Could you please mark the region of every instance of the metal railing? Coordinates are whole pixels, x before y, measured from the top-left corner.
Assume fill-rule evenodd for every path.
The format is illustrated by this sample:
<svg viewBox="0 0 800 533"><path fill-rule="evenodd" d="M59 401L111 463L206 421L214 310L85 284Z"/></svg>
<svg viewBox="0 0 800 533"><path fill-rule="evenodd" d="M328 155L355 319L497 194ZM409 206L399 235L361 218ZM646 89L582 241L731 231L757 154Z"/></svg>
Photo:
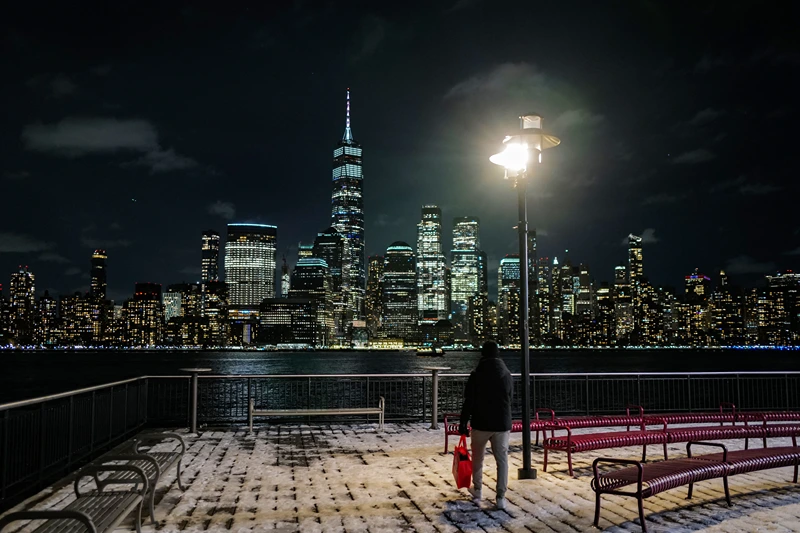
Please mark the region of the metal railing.
<svg viewBox="0 0 800 533"><path fill-rule="evenodd" d="M0 511L89 461L144 427L186 427L194 400L188 374L175 376L146 376L0 406ZM800 410L800 372L778 373L751 373L531 374L532 408L550 407L560 415L577 415L619 413L629 404L643 405L645 412L683 412L716 410L721 402L732 402L741 410ZM385 398L385 421L423 421L432 414L432 376L428 374L392 374L318 375L200 375L198 385L197 408L199 427L245 423L249 399L254 398L257 407L272 409L319 409L376 406L381 396ZM468 374L439 374L438 413L459 412ZM514 375L513 415L521 413L520 375ZM314 418L314 422L365 421L364 416L330 418ZM284 422L306 421L301 416Z"/></svg>
<svg viewBox="0 0 800 533"><path fill-rule="evenodd" d="M147 422L147 402L148 384L146 379L136 378L39 398L0 405L0 510L44 487L139 431Z"/></svg>

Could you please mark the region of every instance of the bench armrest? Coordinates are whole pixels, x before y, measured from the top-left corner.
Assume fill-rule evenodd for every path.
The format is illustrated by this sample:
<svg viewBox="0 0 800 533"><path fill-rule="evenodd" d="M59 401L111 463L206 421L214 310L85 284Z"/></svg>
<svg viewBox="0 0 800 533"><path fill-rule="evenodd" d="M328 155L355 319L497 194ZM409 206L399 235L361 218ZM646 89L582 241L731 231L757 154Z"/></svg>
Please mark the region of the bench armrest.
<svg viewBox="0 0 800 533"><path fill-rule="evenodd" d="M537 408L535 411L535 417L538 421L539 419L539 414L540 412L549 413L550 415L550 421L554 423L556 419L554 410L549 408Z"/></svg>
<svg viewBox="0 0 800 533"><path fill-rule="evenodd" d="M598 465L602 463L605 464L612 464L626 466L636 466L638 470L637 479L637 491L641 494L643 479L643 466L640 461L614 458L596 458L592 464L593 474L594 478L592 484L598 492L600 492L599 479Z"/></svg>
<svg viewBox="0 0 800 533"><path fill-rule="evenodd" d="M691 441L687 443L687 455L690 459L692 457L691 453L691 449L692 445L708 446L721 448L723 451L723 462L727 462L727 455L728 451L726 446L721 443L710 442L698 441Z"/></svg>
<svg viewBox="0 0 800 533"><path fill-rule="evenodd" d="M160 443L169 440L177 440L181 448L180 454L184 456L186 449L186 443L182 436L173 432L150 432L138 435L133 440L133 445L134 453L140 453L139 447L142 445L151 445Z"/></svg>
<svg viewBox="0 0 800 533"><path fill-rule="evenodd" d="M138 453L136 454L123 454L102 456L92 463L98 465L106 465L106 463L113 461L130 461L139 460L149 462L154 466L156 473L156 479L159 479L161 475L160 467L157 461L151 456L145 453Z"/></svg>
<svg viewBox="0 0 800 533"><path fill-rule="evenodd" d="M639 416L643 418L644 416L644 410L642 406L641 405L631 404L627 404L625 410L626 408L626 415L630 417L630 411L633 407L633 409L637 409L639 412Z"/></svg>
<svg viewBox="0 0 800 533"><path fill-rule="evenodd" d="M74 489L76 497L80 497L79 484L84 477L91 477L97 481L99 473L106 472L134 472L141 478L142 486L142 490L133 490L130 492L137 492L144 498L148 490L148 481L147 477L142 469L136 466L130 465L106 465L92 464L79 472L74 482Z"/></svg>
<svg viewBox="0 0 800 533"><path fill-rule="evenodd" d="M82 512L71 510L36 510L32 511L23 511L11 513L0 519L0 531L7 525L17 521L30 520L54 520L59 519L74 520L82 523L90 533L97 533L97 529L89 516Z"/></svg>
<svg viewBox="0 0 800 533"><path fill-rule="evenodd" d="M730 409L730 410L734 416L735 419L736 415L736 405L730 402L721 402L719 405L719 412L724 415L724 410L725 408Z"/></svg>
<svg viewBox="0 0 800 533"><path fill-rule="evenodd" d="M641 417L641 430L645 432L647 425L662 425L662 431L666 432L667 428L667 424L666 419L660 418L656 416L650 417Z"/></svg>

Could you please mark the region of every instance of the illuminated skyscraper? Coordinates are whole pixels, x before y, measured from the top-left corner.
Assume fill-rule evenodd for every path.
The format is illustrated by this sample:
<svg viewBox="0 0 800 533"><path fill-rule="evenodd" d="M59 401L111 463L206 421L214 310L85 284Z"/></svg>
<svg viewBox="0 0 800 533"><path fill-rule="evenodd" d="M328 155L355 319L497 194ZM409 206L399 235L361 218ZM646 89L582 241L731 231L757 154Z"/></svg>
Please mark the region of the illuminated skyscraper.
<svg viewBox="0 0 800 533"><path fill-rule="evenodd" d="M375 338L378 334L381 322L382 312L382 288L384 265L384 256L370 256L368 262L368 275L365 305L366 320L368 331L370 338Z"/></svg>
<svg viewBox="0 0 800 533"><path fill-rule="evenodd" d="M352 311L353 318L360 320L364 315L364 302L366 286L363 187L362 160L362 146L354 140L350 124L350 96L348 88L346 107L346 126L344 134L334 150L333 157L332 184L332 227L345 238L345 251L342 263L342 282L347 295L348 305Z"/></svg>
<svg viewBox="0 0 800 533"><path fill-rule="evenodd" d="M164 292L162 297L164 308L165 321L169 322L174 317L181 317L181 292L169 292L174 290L174 287L169 287L167 292Z"/></svg>
<svg viewBox="0 0 800 533"><path fill-rule="evenodd" d="M616 339L618 343L626 344L633 330L633 316L632 301L629 277L625 266L621 264L615 267L614 293L615 333Z"/></svg>
<svg viewBox="0 0 800 533"><path fill-rule="evenodd" d="M154 346L161 343L164 325L164 313L161 295L162 289L160 284L152 283L136 283L133 298L126 301L123 306L123 312L125 319L125 330L127 343L134 346Z"/></svg>
<svg viewBox="0 0 800 533"><path fill-rule="evenodd" d="M602 282L600 287L596 290L597 310L592 332L592 345L599 346L610 346L614 344L615 340L615 320L613 290L607 282Z"/></svg>
<svg viewBox="0 0 800 533"><path fill-rule="evenodd" d="M442 239L441 209L433 205L422 206L422 219L417 225L417 286L419 318L423 320L430 320L434 321L447 318L448 312L447 292L445 276L445 258L443 254Z"/></svg>
<svg viewBox="0 0 800 533"><path fill-rule="evenodd" d="M10 332L20 344L32 343L34 339L34 321L36 308L35 295L35 275L28 271L28 267L20 266L18 272L12 274L9 288L10 318Z"/></svg>
<svg viewBox="0 0 800 533"><path fill-rule="evenodd" d="M385 257L384 264L382 290L382 302L383 312L381 328L385 337L402 339L406 342L412 342L417 332L417 320L418 316L416 286L416 262L413 250L406 242L397 241L388 247Z"/></svg>
<svg viewBox="0 0 800 533"><path fill-rule="evenodd" d="M519 325L520 313L520 262L518 254L510 254L501 259L498 271L497 327L499 340L505 345L518 345L520 341L520 330Z"/></svg>
<svg viewBox="0 0 800 533"><path fill-rule="evenodd" d="M315 320L315 326L312 336L314 340L311 344L322 347L330 345L334 338L334 323L332 313L333 307L330 270L327 264L323 259L315 257L301 259L296 263L291 279L291 287L288 295L292 300L299 299L308 299L312 304Z"/></svg>
<svg viewBox="0 0 800 533"><path fill-rule="evenodd" d="M642 333L643 309L642 294L643 266L642 237L630 234L628 238L629 242L628 257L628 268L629 282L631 293L631 303L633 323L633 329L634 339L632 339L635 344L643 344L641 337Z"/></svg>
<svg viewBox="0 0 800 533"><path fill-rule="evenodd" d="M106 299L107 285L107 274L106 265L107 255L105 250L96 249L91 258L91 281L89 295L94 298L101 300Z"/></svg>
<svg viewBox="0 0 800 533"><path fill-rule="evenodd" d="M48 345L56 344L58 340L58 302L49 295L49 291L46 290L44 294L39 300L37 314L37 326L36 339L39 344Z"/></svg>
<svg viewBox="0 0 800 533"><path fill-rule="evenodd" d="M326 263L329 280L329 290L332 307L329 311L334 324L335 337L346 343L347 334L353 320L353 310L349 303L349 286L344 276L346 253L346 239L332 227L317 234L312 250L314 258L321 259ZM334 344L334 338L328 339L329 344Z"/></svg>
<svg viewBox="0 0 800 533"><path fill-rule="evenodd" d="M226 318L229 304L228 286L225 282L217 281L212 281L205 284L205 293L203 299L203 305L202 316L208 319L208 323L209 333L207 339L207 344L213 346L219 346L227 343L229 329Z"/></svg>
<svg viewBox="0 0 800 533"><path fill-rule="evenodd" d="M471 298L479 294L481 290L481 257L479 235L479 219L475 217L461 217L454 219L453 238L453 248L451 252L451 272L450 295L452 319L456 329L455 334L456 340L464 342L469 340L469 321L468 312Z"/></svg>
<svg viewBox="0 0 800 533"><path fill-rule="evenodd" d="M228 224L228 235L225 250L225 266L226 282L229 288L229 297L230 305L236 307L245 307L257 310L263 298L271 298L275 297L276 248L277 230L276 226L259 224Z"/></svg>
<svg viewBox="0 0 800 533"><path fill-rule="evenodd" d="M290 272L287 263L285 255L284 255L282 263L281 274L281 284L280 297L284 298L288 298L288 293L290 289Z"/></svg>
<svg viewBox="0 0 800 533"><path fill-rule="evenodd" d="M543 257L538 260L537 274L538 278L537 289L537 304L539 312L539 335L543 342L551 334L552 320L552 308L551 279L551 271L549 257Z"/></svg>
<svg viewBox="0 0 800 533"><path fill-rule="evenodd" d="M201 280L204 284L210 281L218 281L219 277L219 263L220 237L219 233L213 230L205 230L202 234L202 247Z"/></svg>
<svg viewBox="0 0 800 533"><path fill-rule="evenodd" d="M707 301L710 295L710 283L711 281L709 277L700 273L696 268L693 274L685 276L685 295L687 302L698 303Z"/></svg>

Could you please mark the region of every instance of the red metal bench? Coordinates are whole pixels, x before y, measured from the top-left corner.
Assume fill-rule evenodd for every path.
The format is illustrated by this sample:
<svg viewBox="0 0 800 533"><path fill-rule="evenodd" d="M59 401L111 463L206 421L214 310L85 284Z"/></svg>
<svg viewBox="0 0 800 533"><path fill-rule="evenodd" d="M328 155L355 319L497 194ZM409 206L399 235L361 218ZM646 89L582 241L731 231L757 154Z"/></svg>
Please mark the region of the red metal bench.
<svg viewBox="0 0 800 533"><path fill-rule="evenodd" d="M443 415L443 423L445 434L444 454L448 453L449 445L449 436L452 435L458 436L460 427L460 413L448 413ZM534 420L532 419L530 425L531 431L536 433L536 442L538 445L539 437L539 431L544 432L544 428L549 424L549 420L539 419L539 411L553 412L549 409L537 409ZM522 422L518 420L512 422L511 433L518 433L522 432ZM468 425L468 430L472 429Z"/></svg>
<svg viewBox="0 0 800 533"><path fill-rule="evenodd" d="M594 526L599 527L601 495L607 494L636 497L637 501L640 521L643 532L647 531L643 508L643 499L667 490L688 484L688 498L692 498L693 484L707 479L722 478L726 502L730 507L731 503L728 481L729 476L750 472L794 465L793 483L797 483L800 452L793 436L793 446L729 452L725 446L719 443L691 442L687 444L687 458L676 459L644 465L638 461L609 458L598 458L593 463L593 478L591 485L596 494L596 502ZM711 454L693 457L691 453L692 445L704 445L722 448L722 453ZM598 468L599 464L614 464L628 466L600 474ZM621 488L635 484L635 491L622 491Z"/></svg>
<svg viewBox="0 0 800 533"><path fill-rule="evenodd" d="M565 431L566 435L552 436L543 440L544 456L544 472L547 468L548 451L563 451L567 453L569 475L574 476L572 465L572 454L577 452L638 445L643 445L642 463L646 460L646 445L651 444L664 444L664 460L668 459L666 444L682 443L692 441L745 439L745 445L750 438L761 438L766 448L766 439L770 437L794 437L800 435L800 425L769 425L764 423L756 425L686 427L669 428L665 422L653 417L644 420L638 431L622 431L573 435L570 427L556 427L552 429ZM646 430L646 426L659 423L664 424L661 431Z"/></svg>

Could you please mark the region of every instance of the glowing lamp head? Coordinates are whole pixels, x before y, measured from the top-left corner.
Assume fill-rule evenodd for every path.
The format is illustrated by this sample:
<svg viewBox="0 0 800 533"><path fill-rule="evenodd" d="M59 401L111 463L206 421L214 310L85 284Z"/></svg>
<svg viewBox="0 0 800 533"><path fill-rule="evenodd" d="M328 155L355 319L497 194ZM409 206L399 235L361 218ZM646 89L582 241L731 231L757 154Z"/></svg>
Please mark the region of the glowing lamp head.
<svg viewBox="0 0 800 533"><path fill-rule="evenodd" d="M512 136L507 136L504 140L505 149L501 152L490 157L491 162L505 168L506 172L506 178L525 173L532 162L537 163L542 163L542 151L560 144L560 139L543 131L542 126L542 116L532 113L520 117L520 132Z"/></svg>

